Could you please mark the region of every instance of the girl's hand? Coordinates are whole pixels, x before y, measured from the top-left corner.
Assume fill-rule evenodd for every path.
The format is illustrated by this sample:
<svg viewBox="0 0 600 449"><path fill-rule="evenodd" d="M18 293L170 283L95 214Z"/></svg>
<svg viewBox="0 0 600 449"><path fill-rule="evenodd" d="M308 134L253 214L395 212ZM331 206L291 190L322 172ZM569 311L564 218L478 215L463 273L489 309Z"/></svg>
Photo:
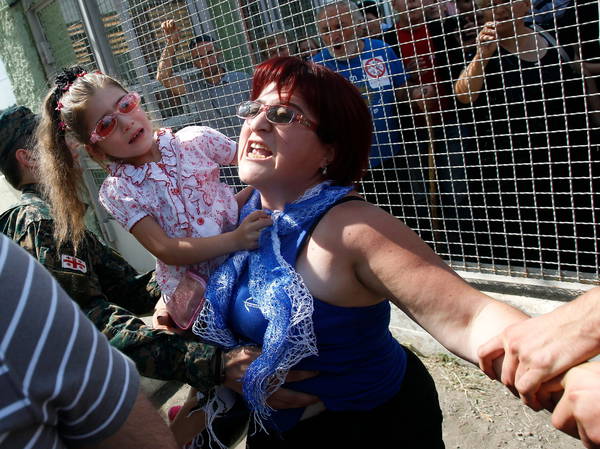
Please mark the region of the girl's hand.
<svg viewBox="0 0 600 449"><path fill-rule="evenodd" d="M268 214L263 211L254 211L244 219L237 229L232 232L237 242L237 250L250 250L258 248L258 240L260 232L263 228L272 225L272 221Z"/></svg>
<svg viewBox="0 0 600 449"><path fill-rule="evenodd" d="M259 347L255 346L242 346L223 353L224 371L224 380L223 385L236 392L242 395L242 379L249 365L260 355L261 351ZM280 388L272 393L267 402L272 408L277 409L300 408L319 402L319 397L310 394L292 390L285 388ZM296 382L314 377L319 373L315 371L293 370L288 373L286 379L286 383Z"/></svg>
<svg viewBox="0 0 600 449"><path fill-rule="evenodd" d="M173 321L170 316L162 299L161 298L155 307L152 319L152 326L154 329L158 329L172 332L180 334L184 331L178 328Z"/></svg>
<svg viewBox="0 0 600 449"><path fill-rule="evenodd" d="M486 22L483 27L476 39L478 56L482 59L486 59L492 56L496 52L498 45L498 36L496 30L496 22Z"/></svg>

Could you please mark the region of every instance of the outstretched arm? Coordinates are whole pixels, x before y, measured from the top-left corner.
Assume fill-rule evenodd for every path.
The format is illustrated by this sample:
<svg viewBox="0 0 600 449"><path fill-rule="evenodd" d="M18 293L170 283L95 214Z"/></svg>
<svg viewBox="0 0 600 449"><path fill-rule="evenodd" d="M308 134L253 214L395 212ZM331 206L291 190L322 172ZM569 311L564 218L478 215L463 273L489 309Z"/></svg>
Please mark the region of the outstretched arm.
<svg viewBox="0 0 600 449"><path fill-rule="evenodd" d="M418 323L449 350L466 360L477 363L477 350L480 345L503 330L508 325L528 318L522 312L487 296L470 286L440 259L417 235L400 221L371 204L353 202L334 209L327 217L339 222L329 224L343 231L344 258L351 261L357 280L378 298L388 298Z"/></svg>

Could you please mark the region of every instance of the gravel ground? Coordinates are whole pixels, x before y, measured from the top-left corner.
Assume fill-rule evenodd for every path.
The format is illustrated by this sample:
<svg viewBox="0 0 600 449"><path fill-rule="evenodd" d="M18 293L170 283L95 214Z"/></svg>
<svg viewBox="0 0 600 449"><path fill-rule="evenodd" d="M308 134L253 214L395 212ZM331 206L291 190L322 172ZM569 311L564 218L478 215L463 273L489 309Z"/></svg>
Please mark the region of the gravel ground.
<svg viewBox="0 0 600 449"><path fill-rule="evenodd" d="M444 438L447 449L490 449L494 448L513 449L565 449L584 448L579 441L554 429L550 423L550 415L547 411L535 412L525 406L500 383L489 379L478 368L444 355L421 357L435 380L444 416Z"/></svg>

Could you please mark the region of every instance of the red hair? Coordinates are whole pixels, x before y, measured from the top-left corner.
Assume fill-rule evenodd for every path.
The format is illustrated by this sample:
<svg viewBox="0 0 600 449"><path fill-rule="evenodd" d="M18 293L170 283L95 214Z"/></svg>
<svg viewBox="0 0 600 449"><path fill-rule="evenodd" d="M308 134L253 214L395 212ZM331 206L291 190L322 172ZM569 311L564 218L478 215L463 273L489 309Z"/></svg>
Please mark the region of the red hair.
<svg viewBox="0 0 600 449"><path fill-rule="evenodd" d="M367 169L373 129L371 116L365 101L355 86L343 77L323 66L294 57L274 57L258 65L254 73L251 97L254 101L269 84L274 82L282 102L287 103L293 94L301 97L314 114L318 126L316 133L322 142L334 148L334 156L327 168L326 177L338 185L349 185L361 179Z"/></svg>

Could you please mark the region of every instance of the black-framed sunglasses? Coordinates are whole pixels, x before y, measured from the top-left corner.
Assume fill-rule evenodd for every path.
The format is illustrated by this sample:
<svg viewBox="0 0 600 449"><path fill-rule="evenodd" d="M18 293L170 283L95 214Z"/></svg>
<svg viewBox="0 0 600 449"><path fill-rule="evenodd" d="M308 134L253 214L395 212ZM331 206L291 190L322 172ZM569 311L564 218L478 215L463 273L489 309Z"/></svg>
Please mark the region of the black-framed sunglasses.
<svg viewBox="0 0 600 449"><path fill-rule="evenodd" d="M265 111L267 120L271 123L278 125L290 124L296 121L316 132L318 125L312 121L306 118L303 114L299 113L287 106L283 105L267 105L254 101L244 101L237 106L237 117L244 119L255 118L260 113Z"/></svg>

